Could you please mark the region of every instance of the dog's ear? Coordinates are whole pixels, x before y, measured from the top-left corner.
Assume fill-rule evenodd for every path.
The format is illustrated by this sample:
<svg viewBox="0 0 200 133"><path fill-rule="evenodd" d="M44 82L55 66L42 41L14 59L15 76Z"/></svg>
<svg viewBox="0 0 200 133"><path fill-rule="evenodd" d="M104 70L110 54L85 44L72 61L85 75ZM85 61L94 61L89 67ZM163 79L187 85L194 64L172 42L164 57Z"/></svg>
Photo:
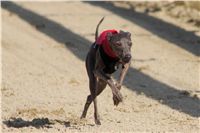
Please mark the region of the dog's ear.
<svg viewBox="0 0 200 133"><path fill-rule="evenodd" d="M108 32L107 35L107 40L110 41L113 35L111 32Z"/></svg>
<svg viewBox="0 0 200 133"><path fill-rule="evenodd" d="M126 32L122 30L120 30L119 33L123 35L125 35L130 38L131 37L131 33L130 32Z"/></svg>
<svg viewBox="0 0 200 133"><path fill-rule="evenodd" d="M122 30L119 31L120 34L124 34L125 32Z"/></svg>
<svg viewBox="0 0 200 133"><path fill-rule="evenodd" d="M127 36L127 37L131 38L131 33L130 32L126 32Z"/></svg>

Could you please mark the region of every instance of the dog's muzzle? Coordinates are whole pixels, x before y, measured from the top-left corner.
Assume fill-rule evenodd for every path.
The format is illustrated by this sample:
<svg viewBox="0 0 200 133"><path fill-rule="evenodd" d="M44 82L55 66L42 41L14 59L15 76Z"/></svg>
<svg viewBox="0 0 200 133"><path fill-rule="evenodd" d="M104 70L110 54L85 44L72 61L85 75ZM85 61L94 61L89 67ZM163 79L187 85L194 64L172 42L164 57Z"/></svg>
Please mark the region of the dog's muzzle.
<svg viewBox="0 0 200 133"><path fill-rule="evenodd" d="M124 63L128 63L130 60L132 56L130 55L132 54L129 54L125 55L122 59L122 60Z"/></svg>

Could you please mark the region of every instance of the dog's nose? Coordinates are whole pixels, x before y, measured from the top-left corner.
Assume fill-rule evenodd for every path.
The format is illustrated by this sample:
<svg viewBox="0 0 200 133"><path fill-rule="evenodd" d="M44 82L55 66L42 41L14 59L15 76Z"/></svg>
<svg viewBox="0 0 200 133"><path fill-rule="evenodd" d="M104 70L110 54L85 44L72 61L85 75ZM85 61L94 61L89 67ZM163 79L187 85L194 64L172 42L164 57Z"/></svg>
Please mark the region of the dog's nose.
<svg viewBox="0 0 200 133"><path fill-rule="evenodd" d="M131 58L131 54L129 54L125 55L125 57L123 59L123 60L125 63L129 62Z"/></svg>
<svg viewBox="0 0 200 133"><path fill-rule="evenodd" d="M130 59L132 57L130 56L132 55L128 54L124 56L126 57L124 58Z"/></svg>

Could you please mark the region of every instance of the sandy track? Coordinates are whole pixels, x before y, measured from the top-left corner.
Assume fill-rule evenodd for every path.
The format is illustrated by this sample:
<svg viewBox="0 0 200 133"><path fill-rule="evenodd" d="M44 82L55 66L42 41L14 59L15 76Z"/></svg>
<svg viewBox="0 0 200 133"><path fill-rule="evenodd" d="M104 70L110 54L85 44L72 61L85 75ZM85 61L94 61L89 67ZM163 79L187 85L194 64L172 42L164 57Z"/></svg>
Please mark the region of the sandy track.
<svg viewBox="0 0 200 133"><path fill-rule="evenodd" d="M102 132L131 132L135 131L142 132L158 131L179 132L199 132L200 103L199 96L199 58L197 57L199 48L197 45L199 36L192 34L188 31L194 28L183 24L179 25L173 20L168 19L168 25L161 21L155 21L161 19L163 14L157 14L154 21L158 22L157 28L151 24L152 20L149 16L134 16L122 14L124 10L113 11L118 8L112 5L103 6L92 3L72 2L50 2L42 3L32 2L15 3L4 4L2 10L2 62L3 66L2 85L2 106L3 132L72 132L79 131ZM86 120L80 120L79 117L82 111L86 98L89 93L87 77L84 64L84 59L89 47L94 39L94 30L98 21L103 16L107 17L101 26L101 30L111 28L122 29L130 31L133 35L133 62L128 74L122 90L124 98L124 102L117 107L113 105L111 90L107 87L105 91L98 97L98 101L102 124L101 126L95 126L93 119L93 106L90 107ZM177 25L177 30L182 32L170 32L164 29L158 27L164 25L169 26ZM16 124L21 124L22 128L15 128ZM10 122L11 118L15 119L14 125ZM189 35L188 40L183 40ZM12 126L7 128L6 124ZM178 36L180 39L173 39Z"/></svg>

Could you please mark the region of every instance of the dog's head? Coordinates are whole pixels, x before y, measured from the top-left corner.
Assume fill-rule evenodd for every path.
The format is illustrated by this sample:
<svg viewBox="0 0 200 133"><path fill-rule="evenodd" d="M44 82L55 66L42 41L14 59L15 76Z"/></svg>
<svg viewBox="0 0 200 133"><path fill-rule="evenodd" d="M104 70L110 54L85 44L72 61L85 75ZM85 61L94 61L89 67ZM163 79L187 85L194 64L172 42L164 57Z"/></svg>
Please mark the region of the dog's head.
<svg viewBox="0 0 200 133"><path fill-rule="evenodd" d="M117 34L107 33L107 40L109 41L110 45L111 48L116 55L122 62L127 63L130 61L131 57L131 46L132 48L131 34L130 32L126 32L119 30L121 31Z"/></svg>

